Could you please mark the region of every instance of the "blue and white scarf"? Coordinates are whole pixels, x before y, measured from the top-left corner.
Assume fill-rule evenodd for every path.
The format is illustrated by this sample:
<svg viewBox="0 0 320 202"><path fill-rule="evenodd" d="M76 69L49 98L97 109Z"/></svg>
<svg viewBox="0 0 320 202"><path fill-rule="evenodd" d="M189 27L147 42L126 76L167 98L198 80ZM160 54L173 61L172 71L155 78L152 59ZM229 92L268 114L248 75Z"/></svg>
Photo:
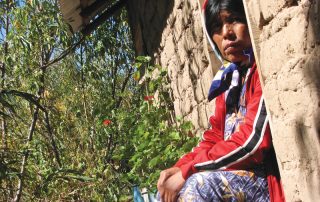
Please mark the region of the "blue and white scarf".
<svg viewBox="0 0 320 202"><path fill-rule="evenodd" d="M226 92L225 100L228 96L228 92L233 88L238 87L240 82L239 65L226 61L224 61L224 63L214 77L209 90L208 99L210 101L219 95L225 92ZM254 60L253 51L251 48L250 50L244 51L244 54L248 56L249 60L249 63L251 66Z"/></svg>

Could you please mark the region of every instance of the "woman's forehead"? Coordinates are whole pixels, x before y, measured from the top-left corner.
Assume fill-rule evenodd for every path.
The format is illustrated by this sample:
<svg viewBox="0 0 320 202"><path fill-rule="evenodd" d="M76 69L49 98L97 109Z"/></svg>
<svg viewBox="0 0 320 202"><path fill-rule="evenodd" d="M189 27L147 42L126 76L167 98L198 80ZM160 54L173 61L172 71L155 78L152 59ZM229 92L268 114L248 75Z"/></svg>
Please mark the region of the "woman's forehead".
<svg viewBox="0 0 320 202"><path fill-rule="evenodd" d="M241 14L237 12L234 12L226 10L221 10L214 18L216 19L212 21L215 23L221 23L226 20L227 20L227 21L235 18L239 18L243 20L244 22L245 20L245 15Z"/></svg>

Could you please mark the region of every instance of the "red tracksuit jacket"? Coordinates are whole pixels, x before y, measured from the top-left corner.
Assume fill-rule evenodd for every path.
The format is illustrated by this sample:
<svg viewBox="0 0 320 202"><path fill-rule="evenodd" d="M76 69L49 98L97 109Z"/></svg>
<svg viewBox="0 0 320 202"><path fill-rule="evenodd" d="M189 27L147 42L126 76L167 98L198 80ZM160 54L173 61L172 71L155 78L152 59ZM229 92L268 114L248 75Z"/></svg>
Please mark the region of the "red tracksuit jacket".
<svg viewBox="0 0 320 202"><path fill-rule="evenodd" d="M250 72L246 87L246 92L245 96L247 113L246 114L244 124L241 124L239 131L234 133L228 140L224 140L224 133L226 109L224 94L222 94L216 98L216 103L215 114L209 118L211 129L204 132L202 139L198 146L193 149L193 151L183 156L174 166L181 169L184 179L186 179L193 173L203 170L244 170L249 169L264 163L266 168L270 196L270 200L276 202L285 201L283 191L281 185L279 171L272 144L272 139L268 121L268 117L262 95L262 91L257 70L254 64Z"/></svg>

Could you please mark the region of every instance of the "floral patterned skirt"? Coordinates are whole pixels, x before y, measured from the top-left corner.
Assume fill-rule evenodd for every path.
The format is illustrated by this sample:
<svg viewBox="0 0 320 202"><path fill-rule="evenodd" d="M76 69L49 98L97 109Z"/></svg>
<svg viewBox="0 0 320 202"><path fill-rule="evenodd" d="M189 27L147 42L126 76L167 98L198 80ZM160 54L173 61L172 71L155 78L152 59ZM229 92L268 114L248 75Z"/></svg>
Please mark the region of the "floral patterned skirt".
<svg viewBox="0 0 320 202"><path fill-rule="evenodd" d="M185 202L189 201L196 202L213 202L217 201L238 202L250 201L259 202L270 202L269 196L268 185L266 177L263 171L254 171L236 170L234 171L208 171L196 173L189 177L181 191L179 197L178 202Z"/></svg>

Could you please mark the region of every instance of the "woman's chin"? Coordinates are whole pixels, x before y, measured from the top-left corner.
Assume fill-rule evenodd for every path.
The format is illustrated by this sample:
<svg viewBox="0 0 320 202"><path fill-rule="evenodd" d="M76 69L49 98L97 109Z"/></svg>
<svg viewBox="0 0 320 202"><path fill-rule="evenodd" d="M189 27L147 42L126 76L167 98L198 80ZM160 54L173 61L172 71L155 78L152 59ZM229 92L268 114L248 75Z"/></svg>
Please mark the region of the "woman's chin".
<svg viewBox="0 0 320 202"><path fill-rule="evenodd" d="M244 56L241 52L241 54L230 54L226 56L226 59L231 62L236 63L240 63L244 62L248 60L248 58L245 54Z"/></svg>

